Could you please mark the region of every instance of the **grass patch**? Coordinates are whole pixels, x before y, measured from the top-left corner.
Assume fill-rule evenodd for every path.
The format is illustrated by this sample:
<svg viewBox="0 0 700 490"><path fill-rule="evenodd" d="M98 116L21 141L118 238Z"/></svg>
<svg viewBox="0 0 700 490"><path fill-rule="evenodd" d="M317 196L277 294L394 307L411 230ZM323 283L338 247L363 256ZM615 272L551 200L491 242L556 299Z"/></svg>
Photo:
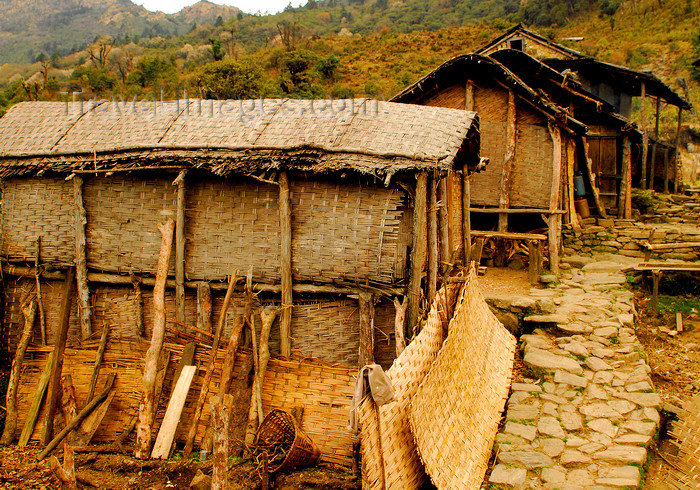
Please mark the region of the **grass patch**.
<svg viewBox="0 0 700 490"><path fill-rule="evenodd" d="M688 314L691 313L696 313L700 312L700 299L696 296L683 296L659 295L658 302L658 309L660 313L671 313L680 312ZM650 310L651 306L650 302L646 309Z"/></svg>

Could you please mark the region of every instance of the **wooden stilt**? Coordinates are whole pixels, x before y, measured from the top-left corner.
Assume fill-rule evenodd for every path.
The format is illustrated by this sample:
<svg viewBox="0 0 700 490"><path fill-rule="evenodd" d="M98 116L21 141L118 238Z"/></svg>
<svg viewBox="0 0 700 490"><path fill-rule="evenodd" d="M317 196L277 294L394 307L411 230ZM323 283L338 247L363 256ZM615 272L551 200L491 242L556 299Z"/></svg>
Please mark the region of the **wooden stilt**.
<svg viewBox="0 0 700 490"><path fill-rule="evenodd" d="M25 354L32 337L32 331L36 316L37 308L37 302L33 300L22 306L22 310L24 317L24 326L21 338L17 346L11 369L7 387L5 408L6 412L4 429L0 440L0 444L7 445L11 444L14 440L17 426L17 391L19 384L22 366Z"/></svg>
<svg viewBox="0 0 700 490"><path fill-rule="evenodd" d="M175 247L176 251L175 262L176 294L175 293L176 313L176 320L185 323L185 292L184 288L185 276L185 219L186 197L186 179L187 169L182 169L173 183L177 188L176 238L175 239Z"/></svg>
<svg viewBox="0 0 700 490"><path fill-rule="evenodd" d="M202 414L203 408L208 396L210 382L213 375L215 361L219 346L221 336L224 330L226 316L231 299L237 280L238 271L236 268L231 276L227 292L220 312L213 344L210 352L204 377L188 434L183 454L186 459L191 456L198 427Z"/></svg>
<svg viewBox="0 0 700 490"><path fill-rule="evenodd" d="M363 292L359 296L359 320L360 340L359 367L374 363L374 304L372 293Z"/></svg>
<svg viewBox="0 0 700 490"><path fill-rule="evenodd" d="M53 436L53 420L56 412L56 408L60 390L60 382L63 363L63 355L67 339L69 325L73 282L75 277L75 269L71 267L67 271L62 291L62 297L59 315L59 325L58 334L54 348L55 358L49 380L47 399L46 416L46 420L42 437L42 444L46 445L50 442Z"/></svg>
<svg viewBox="0 0 700 490"><path fill-rule="evenodd" d="M420 315L420 303L422 295L421 282L426 252L427 216L427 176L426 172L420 172L417 177L417 182L415 196L413 223L413 236L411 254L410 275L408 289L408 334L412 336L415 332L417 323Z"/></svg>
<svg viewBox="0 0 700 490"><path fill-rule="evenodd" d="M36 241L35 270L36 293L39 316L41 339L42 345L46 345L46 320L41 289L40 257L41 243L41 236L39 236Z"/></svg>
<svg viewBox="0 0 700 490"><path fill-rule="evenodd" d="M165 304L165 282L167 277L170 261L175 223L171 218L164 223L158 224L158 228L161 234L161 247L158 260L156 276L156 282L153 293L154 323L150 346L146 354L143 378L143 393L139 409L139 421L137 425L137 438L134 456L139 459L147 459L150 455L152 432L152 422L154 418L156 409L155 400L156 378L158 360L160 356L165 332L166 315Z"/></svg>
<svg viewBox="0 0 700 490"><path fill-rule="evenodd" d="M107 324L103 324L103 327L100 342L96 356L90 383L87 397L86 402L89 402L93 397L96 384L100 369L100 365L103 359L104 354L106 347L108 336L108 328Z"/></svg>
<svg viewBox="0 0 700 490"><path fill-rule="evenodd" d="M283 357L291 357L291 327L293 298L292 295L292 236L291 213L290 186L287 172L284 171L279 174L279 201L281 248L280 253L281 264L280 269L281 275L282 297L282 308L280 320L280 332L281 342L280 352Z"/></svg>
<svg viewBox="0 0 700 490"><path fill-rule="evenodd" d="M87 217L83 200L83 180L79 175L73 178L75 217L75 226L76 248L75 256L77 287L78 295L78 310L81 328L81 338L84 340L90 336L92 332L91 319L92 321L92 314L90 302L90 295L87 277L86 234Z"/></svg>
<svg viewBox="0 0 700 490"><path fill-rule="evenodd" d="M395 332L396 354L397 358L405 348L406 344L405 335L406 313L408 302L406 296L401 303L397 297L393 300L396 311L395 318Z"/></svg>
<svg viewBox="0 0 700 490"><path fill-rule="evenodd" d="M438 218L437 213L438 209L437 190L437 176L431 176L429 186L430 187L429 194L428 219L427 228L428 226L428 267L427 294L428 302L431 304L437 290L438 274L438 257L439 253L438 246Z"/></svg>

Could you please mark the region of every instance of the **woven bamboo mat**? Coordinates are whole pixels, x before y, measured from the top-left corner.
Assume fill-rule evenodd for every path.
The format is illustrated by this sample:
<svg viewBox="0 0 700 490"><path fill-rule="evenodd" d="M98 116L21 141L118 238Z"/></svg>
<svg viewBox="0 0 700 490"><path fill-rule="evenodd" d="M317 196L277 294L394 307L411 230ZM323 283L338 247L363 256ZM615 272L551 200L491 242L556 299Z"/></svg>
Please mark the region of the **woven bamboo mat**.
<svg viewBox="0 0 700 490"><path fill-rule="evenodd" d="M478 489L483 481L491 451L510 386L516 341L491 312L480 291L475 270L471 269L468 278L449 327L449 334L434 363L412 399L408 416L418 451L432 481L439 489Z"/></svg>
<svg viewBox="0 0 700 490"><path fill-rule="evenodd" d="M666 454L664 458L673 464L673 470L668 474L665 482L669 488L682 490L689 489L700 489L700 395L693 398L684 408L679 420L672 424L670 434L676 454Z"/></svg>
<svg viewBox="0 0 700 490"><path fill-rule="evenodd" d="M443 341L450 316L449 312L459 290L459 285L451 284L439 291L422 330L394 362L392 366L386 373L392 382L397 401L378 407L379 419L373 402L366 398L358 409L361 433L363 489L382 488L382 479L386 480L385 488L398 488L405 489L420 488L425 480L425 474L416 452L413 437L410 431L408 417L408 408L411 400L431 365L437 356Z"/></svg>

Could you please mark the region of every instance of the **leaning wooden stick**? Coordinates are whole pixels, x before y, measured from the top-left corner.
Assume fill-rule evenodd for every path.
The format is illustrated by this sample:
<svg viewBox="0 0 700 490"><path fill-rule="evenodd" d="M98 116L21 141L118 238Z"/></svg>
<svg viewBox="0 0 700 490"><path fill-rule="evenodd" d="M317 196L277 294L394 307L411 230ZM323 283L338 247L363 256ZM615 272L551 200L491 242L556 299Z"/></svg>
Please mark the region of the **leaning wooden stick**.
<svg viewBox="0 0 700 490"><path fill-rule="evenodd" d="M171 256L175 223L170 217L165 223L157 225L161 235L161 247L157 265L156 280L153 292L154 316L154 324L150 346L146 354L143 376L143 393L139 408L139 422L137 426L137 438L134 456L139 459L145 459L149 457L152 437L152 423L156 408L155 404L157 365L164 339L166 318L165 305L165 288Z"/></svg>
<svg viewBox="0 0 700 490"><path fill-rule="evenodd" d="M58 459L54 455L50 460L50 467L54 474L62 483L62 490L77 490L74 460L74 451L72 446L66 444L64 447L63 454L64 461L62 466Z"/></svg>
<svg viewBox="0 0 700 490"><path fill-rule="evenodd" d="M225 490L229 488L228 479L228 465L227 465L229 453L229 422L233 403L233 399L231 395L227 394L222 399L216 396L211 398L212 425L214 429L213 459L212 476L212 490Z"/></svg>
<svg viewBox="0 0 700 490"><path fill-rule="evenodd" d="M105 324L103 324L103 328L101 336L100 342L96 356L86 402L89 402L93 397L96 384L100 369L100 365L103 359L104 354L106 347L108 335L108 326Z"/></svg>
<svg viewBox="0 0 700 490"><path fill-rule="evenodd" d="M238 269L235 269L231 276L227 291L218 320L217 327L204 378L200 391L197 403L191 424L183 454L184 458L189 458L192 452L197 431L204 405L208 396L209 384L213 375L215 361L219 346L221 335L224 329L227 311L231 300L237 279Z"/></svg>
<svg viewBox="0 0 700 490"><path fill-rule="evenodd" d="M4 430L0 439L0 444L8 445L13 442L17 425L17 395L22 365L26 351L32 336L32 330L36 315L37 307L37 302L31 301L22 307L25 322L21 338L18 345L12 365L7 389L6 402L6 414Z"/></svg>
<svg viewBox="0 0 700 490"><path fill-rule="evenodd" d="M52 372L56 357L56 349L49 354L43 373L36 390L34 396L24 427L18 442L18 447L25 447L33 434L38 416L49 382L50 377Z"/></svg>
<svg viewBox="0 0 700 490"><path fill-rule="evenodd" d="M65 427L46 447L37 457L40 462L57 447L63 439L81 423L100 403L100 402L106 398L113 386L117 373L111 372L108 377L104 389L74 417L71 422L67 423Z"/></svg>
<svg viewBox="0 0 700 490"><path fill-rule="evenodd" d="M253 388L251 396L251 404L249 412L249 419L246 431L245 441L248 446L252 445L258 428L259 423L263 420L262 399L262 386L269 358L269 337L271 328L277 314L276 310L270 308L266 308L261 312L262 324L259 346L257 350L258 363L255 372L255 376ZM253 354L256 355L255 348Z"/></svg>

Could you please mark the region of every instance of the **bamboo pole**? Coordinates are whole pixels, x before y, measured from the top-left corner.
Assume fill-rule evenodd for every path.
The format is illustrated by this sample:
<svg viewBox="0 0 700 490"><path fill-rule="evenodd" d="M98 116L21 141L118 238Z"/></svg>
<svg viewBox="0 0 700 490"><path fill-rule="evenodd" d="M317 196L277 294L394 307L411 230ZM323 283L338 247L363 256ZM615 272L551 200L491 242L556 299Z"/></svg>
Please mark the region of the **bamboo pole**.
<svg viewBox="0 0 700 490"><path fill-rule="evenodd" d="M161 234L161 246L157 266L156 281L153 293L154 317L154 324L150 346L146 354L143 376L143 393L139 408L139 420L137 426L137 438L134 455L137 459L145 459L149 457L152 440L152 424L156 408L155 403L155 397L157 366L161 351L165 332L166 317L165 300L165 282L167 277L172 249L173 237L175 222L170 218L164 223L159 223L158 228Z"/></svg>
<svg viewBox="0 0 700 490"><path fill-rule="evenodd" d="M561 204L560 200L562 184L561 174L562 166L562 140L560 128L554 124L550 124L549 129L553 144L552 167L552 181L549 206L550 210L558 210ZM562 215L558 214L550 214L548 221L549 259L551 273L559 274L559 266L562 220Z"/></svg>
<svg viewBox="0 0 700 490"><path fill-rule="evenodd" d="M63 355L67 339L69 326L73 282L75 277L75 269L71 267L67 270L65 280L63 284L61 304L59 314L58 333L54 349L55 354L55 358L49 380L47 396L46 419L44 429L42 436L42 444L47 445L53 436L53 420L55 415L58 398L60 391L60 380L63 364Z"/></svg>
<svg viewBox="0 0 700 490"><path fill-rule="evenodd" d="M282 292L281 290L282 302L282 309L280 321L281 355L289 358L291 355L291 327L292 313L291 309L293 304L292 289L292 235L290 189L289 179L286 171L282 171L279 176L279 201L281 248L280 253L281 266L280 267Z"/></svg>
<svg viewBox="0 0 700 490"><path fill-rule="evenodd" d="M183 454L186 459L191 456L198 427L202 414L203 408L208 396L210 382L213 375L214 365L220 342L221 336L224 330L226 316L237 279L238 269L235 269L232 273L228 288L219 316L212 347L210 352L204 377L188 434Z"/></svg>
<svg viewBox="0 0 700 490"><path fill-rule="evenodd" d="M185 277L185 245L186 241L185 234L186 185L186 179L187 169L182 169L179 174L172 184L177 187L177 198L176 227L175 248L176 252L175 263L176 295L175 293L176 313L176 319L180 322L185 322L185 291L184 287Z"/></svg>
<svg viewBox="0 0 700 490"><path fill-rule="evenodd" d="M444 275L448 270L450 258L449 220L447 205L448 200L447 191L447 178L442 178L439 183L438 190L439 208L438 212L439 222L439 234L440 256L440 274Z"/></svg>
<svg viewBox="0 0 700 490"><path fill-rule="evenodd" d="M640 116L641 120L640 123L642 130L642 142L641 165L641 172L640 189L647 189L647 163L648 141L648 134L645 122L645 113L646 91L645 83L642 80L641 85L641 99Z"/></svg>
<svg viewBox="0 0 700 490"><path fill-rule="evenodd" d="M6 413L4 429L0 440L0 444L7 445L11 444L14 440L17 426L17 390L20 382L21 370L26 351L32 337L32 331L36 316L37 308L37 302L33 300L22 306L22 310L24 317L24 326L22 334L16 350L9 377L6 396Z"/></svg>
<svg viewBox="0 0 700 490"><path fill-rule="evenodd" d="M92 334L92 328L91 324L92 314L90 302L90 295L87 277L86 234L87 217L83 199L83 179L79 176L75 176L73 180L75 218L75 230L76 248L75 255L76 273L78 297L78 306L81 329L81 337L84 341Z"/></svg>
<svg viewBox="0 0 700 490"><path fill-rule="evenodd" d="M416 333L416 325L419 319L420 313L420 305L422 294L421 284L423 268L426 252L427 216L426 214L427 200L427 172L422 172L417 175L417 182L415 196L413 223L413 236L412 243L410 273L408 289L408 327L410 336Z"/></svg>
<svg viewBox="0 0 700 490"><path fill-rule="evenodd" d="M104 354L106 347L108 336L108 328L107 324L103 324L103 328L101 336L100 342L96 356L92 374L87 396L86 401L87 403L92 399L96 385L100 369L100 365L103 359Z"/></svg>
<svg viewBox="0 0 700 490"><path fill-rule="evenodd" d="M437 188L437 176L433 175L430 179L428 215L428 269L427 292L428 302L431 304L437 290L438 274L438 232L437 228L438 224L438 218L437 213L438 209Z"/></svg>
<svg viewBox="0 0 700 490"><path fill-rule="evenodd" d="M364 292L359 294L359 322L360 340L359 363L359 367L374 363L374 307L372 294Z"/></svg>
<svg viewBox="0 0 700 490"><path fill-rule="evenodd" d="M466 163L463 167L463 187L462 201L463 213L463 231L464 239L465 261L465 265L468 267L472 260L471 248L472 248L471 230L470 181L468 166ZM429 302L431 305L435 295L429 298Z"/></svg>
<svg viewBox="0 0 700 490"><path fill-rule="evenodd" d="M40 258L41 240L41 236L38 236L36 242L35 267L35 272L36 292L39 316L41 339L42 345L46 345L46 320L41 289L40 270Z"/></svg>

